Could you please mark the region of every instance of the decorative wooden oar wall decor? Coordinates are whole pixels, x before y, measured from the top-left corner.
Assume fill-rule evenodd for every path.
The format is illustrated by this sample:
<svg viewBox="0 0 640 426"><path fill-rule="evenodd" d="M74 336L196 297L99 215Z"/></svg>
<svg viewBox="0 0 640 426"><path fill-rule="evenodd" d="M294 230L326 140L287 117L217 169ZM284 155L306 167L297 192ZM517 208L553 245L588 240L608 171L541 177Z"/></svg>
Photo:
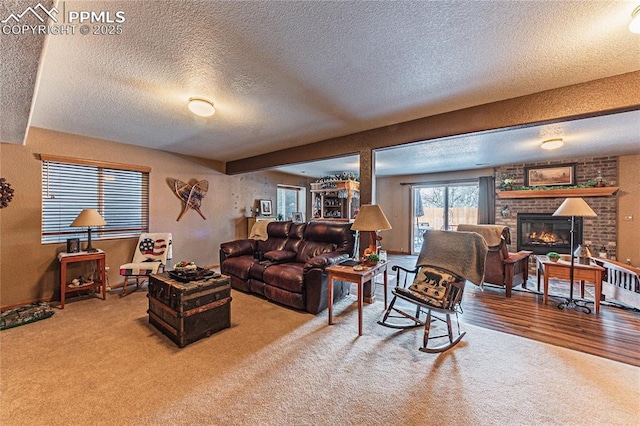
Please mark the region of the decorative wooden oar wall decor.
<svg viewBox="0 0 640 426"><path fill-rule="evenodd" d="M202 218L206 220L206 218L200 210L203 199L207 193L209 185L208 180L202 180L192 184L189 184L177 179L173 180L173 190L177 197L182 200L183 204L182 210L176 221L179 221L189 209L195 210Z"/></svg>

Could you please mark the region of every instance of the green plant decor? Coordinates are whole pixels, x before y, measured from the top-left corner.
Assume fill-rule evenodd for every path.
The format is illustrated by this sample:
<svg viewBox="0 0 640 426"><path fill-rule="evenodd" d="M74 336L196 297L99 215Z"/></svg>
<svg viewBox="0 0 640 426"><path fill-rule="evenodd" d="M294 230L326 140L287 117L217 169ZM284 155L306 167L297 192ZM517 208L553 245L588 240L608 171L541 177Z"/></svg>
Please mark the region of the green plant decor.
<svg viewBox="0 0 640 426"><path fill-rule="evenodd" d="M380 258L378 254L369 254L365 259L366 262L371 263L375 263L379 262Z"/></svg>
<svg viewBox="0 0 640 426"><path fill-rule="evenodd" d="M546 256L551 260L556 260L560 259L561 255L559 253L555 252L548 252Z"/></svg>
<svg viewBox="0 0 640 426"><path fill-rule="evenodd" d="M511 189L514 190L525 190L538 191L542 190L575 189L594 188L597 186L597 182L594 180L590 180L581 185L564 186L536 186L532 187L524 186L512 186ZM505 189L501 185L501 189Z"/></svg>

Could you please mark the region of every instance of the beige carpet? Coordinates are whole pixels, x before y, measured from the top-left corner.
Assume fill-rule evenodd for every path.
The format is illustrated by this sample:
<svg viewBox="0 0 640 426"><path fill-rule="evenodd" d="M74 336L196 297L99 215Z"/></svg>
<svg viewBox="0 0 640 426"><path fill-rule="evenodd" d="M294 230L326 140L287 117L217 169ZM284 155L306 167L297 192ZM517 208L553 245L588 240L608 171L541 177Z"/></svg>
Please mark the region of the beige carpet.
<svg viewBox="0 0 640 426"><path fill-rule="evenodd" d="M640 369L634 367L554 346L463 324L468 333L461 345L439 356L417 351L421 338L420 330L400 332L376 325L383 304L365 305L365 336L357 337L357 313L353 295L337 304L335 326L326 326L326 311L318 316L293 311L236 291L232 292L232 327L180 349L147 322L145 290L122 299L111 293L106 302L99 299L73 300L49 319L0 332L1 425L13 425L362 425L536 425L553 424L576 425L638 425L640 417Z"/></svg>

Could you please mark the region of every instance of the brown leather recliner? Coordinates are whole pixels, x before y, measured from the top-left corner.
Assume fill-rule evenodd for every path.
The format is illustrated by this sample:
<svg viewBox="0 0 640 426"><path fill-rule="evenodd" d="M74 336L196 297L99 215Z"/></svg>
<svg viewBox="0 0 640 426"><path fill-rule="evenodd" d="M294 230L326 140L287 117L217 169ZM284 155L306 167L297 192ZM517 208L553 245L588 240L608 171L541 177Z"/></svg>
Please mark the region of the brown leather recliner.
<svg viewBox="0 0 640 426"><path fill-rule="evenodd" d="M486 259L484 283L497 285L505 288L506 298L511 297L512 287L526 283L528 276L528 269L529 257L533 252L523 250L516 253L508 253L508 244L510 244L510 231L507 226L499 225L481 225L461 224L457 227L457 231L475 232L483 236L489 247Z"/></svg>
<svg viewBox="0 0 640 426"><path fill-rule="evenodd" d="M229 276L233 288L247 292L259 294L272 301L315 314L327 308L328 304L328 279L325 267L347 260L353 251L354 243L354 234L349 223L324 222L296 223L288 222L272 222L267 225L268 238L264 241L247 239L221 243L220 250L221 272ZM334 286L334 301L349 293L350 283L338 282Z"/></svg>

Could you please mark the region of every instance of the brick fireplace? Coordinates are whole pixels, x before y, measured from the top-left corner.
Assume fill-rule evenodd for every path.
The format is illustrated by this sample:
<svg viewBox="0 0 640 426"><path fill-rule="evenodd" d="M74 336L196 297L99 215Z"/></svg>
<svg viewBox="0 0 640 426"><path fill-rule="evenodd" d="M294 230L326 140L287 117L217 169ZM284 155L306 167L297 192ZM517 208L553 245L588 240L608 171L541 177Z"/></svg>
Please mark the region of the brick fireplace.
<svg viewBox="0 0 640 426"><path fill-rule="evenodd" d="M615 195L607 196L583 197L598 216L582 218L583 233L582 238L583 244L588 244L594 254L600 252L603 246L606 250L609 258L615 258L617 242L617 200ZM618 157L597 157L577 160L522 164L499 167L495 169L496 183L496 191L500 191L501 176L509 175L515 179L515 186L522 186L524 181L524 168L532 166L560 165L570 163L576 165L576 185L584 185L588 180L595 179L599 170L607 187L617 186L618 180ZM496 213L496 224L509 226L512 237L512 242L509 248L511 252L516 252L521 242L517 232L518 226L517 220L519 214L539 214L552 215L566 197L532 198L502 198L496 197L495 209ZM508 214L504 218L501 212L508 206ZM560 251L548 249L543 252Z"/></svg>

